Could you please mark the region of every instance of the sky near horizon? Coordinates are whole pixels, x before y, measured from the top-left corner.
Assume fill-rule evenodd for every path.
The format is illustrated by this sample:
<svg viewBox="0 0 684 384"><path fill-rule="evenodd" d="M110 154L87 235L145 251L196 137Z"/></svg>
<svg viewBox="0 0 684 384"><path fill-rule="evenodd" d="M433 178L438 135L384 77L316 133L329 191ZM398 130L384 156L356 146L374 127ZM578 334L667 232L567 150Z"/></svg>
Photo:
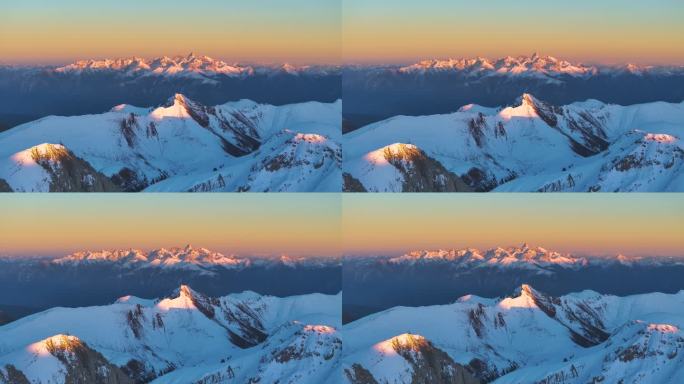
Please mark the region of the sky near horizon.
<svg viewBox="0 0 684 384"><path fill-rule="evenodd" d="M487 249L498 246L518 246L524 243L562 252L580 255L611 256L622 254L629 256L684 256L684 194L652 193L589 194L585 193L534 194L501 193L479 194L427 194L344 194L342 198L342 241L345 255L390 255L418 249L458 249L468 247Z"/></svg>
<svg viewBox="0 0 684 384"><path fill-rule="evenodd" d="M62 0L28 0L24 1L3 1L0 5L0 61L12 64L60 64L72 62L78 59L95 59L136 56L148 58L162 56L186 55L191 52L235 62L314 64L339 64L341 57L341 0L257 0L251 1L229 0L195 0L190 2L175 0L122 0L112 1Z"/></svg>
<svg viewBox="0 0 684 384"><path fill-rule="evenodd" d="M183 193L141 194L40 194L1 194L0 201L2 212L0 223L0 256L61 256L77 250L125 249L134 248L149 250L161 247L182 247L188 244L229 254L233 253L243 256L338 256L342 253L339 246L340 232L340 201L337 194L278 193L272 194L187 194Z"/></svg>
<svg viewBox="0 0 684 384"><path fill-rule="evenodd" d="M684 194L657 193L589 194L324 194L305 193L282 194L3 194L0 199L3 209L0 224L0 256L61 256L73 251L121 248L147 249L191 245L244 256L274 256L285 254L296 256L378 255L395 254L417 249L511 246L527 243L559 251L585 255L684 256Z"/></svg>
<svg viewBox="0 0 684 384"><path fill-rule="evenodd" d="M684 0L625 1L621 0L575 0L571 1L519 0L515 1L501 0L476 1L468 0L343 0L343 55L345 63L408 63L422 59L456 57L487 57L492 59L506 56L530 55L534 52L574 61L596 64L684 64Z"/></svg>

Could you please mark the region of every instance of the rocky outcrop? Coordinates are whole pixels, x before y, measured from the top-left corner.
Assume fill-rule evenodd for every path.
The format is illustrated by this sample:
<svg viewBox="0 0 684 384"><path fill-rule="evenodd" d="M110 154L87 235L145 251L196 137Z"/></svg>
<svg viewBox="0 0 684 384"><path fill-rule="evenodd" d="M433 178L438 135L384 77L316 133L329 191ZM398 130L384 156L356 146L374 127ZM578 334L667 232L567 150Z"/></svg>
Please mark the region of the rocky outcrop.
<svg viewBox="0 0 684 384"><path fill-rule="evenodd" d="M343 172L343 192L367 192L367 190L359 180L355 178L348 172Z"/></svg>
<svg viewBox="0 0 684 384"><path fill-rule="evenodd" d="M422 150L415 146L410 144L404 144L398 143L384 148L384 158L398 170L403 175L403 192L467 192L471 190L463 181L460 177L448 171L441 163L425 154Z"/></svg>
<svg viewBox="0 0 684 384"><path fill-rule="evenodd" d="M348 381L352 384L379 384L377 380L373 376L371 372L358 363L355 363L350 366L352 367L344 369L344 373Z"/></svg>
<svg viewBox="0 0 684 384"><path fill-rule="evenodd" d="M476 378L461 365L454 362L447 353L437 348L430 342L422 336L409 334L392 339L392 345L394 350L406 360L413 367L412 379L411 384L478 384L481 382Z"/></svg>
<svg viewBox="0 0 684 384"><path fill-rule="evenodd" d="M7 181L1 178L0 179L0 192L13 192L12 188L10 186L7 182Z"/></svg>
<svg viewBox="0 0 684 384"><path fill-rule="evenodd" d="M31 158L44 169L48 174L50 179L49 192L115 192L120 190L110 179L96 170L86 161L76 156L64 146L53 144L45 144L31 148Z"/></svg>

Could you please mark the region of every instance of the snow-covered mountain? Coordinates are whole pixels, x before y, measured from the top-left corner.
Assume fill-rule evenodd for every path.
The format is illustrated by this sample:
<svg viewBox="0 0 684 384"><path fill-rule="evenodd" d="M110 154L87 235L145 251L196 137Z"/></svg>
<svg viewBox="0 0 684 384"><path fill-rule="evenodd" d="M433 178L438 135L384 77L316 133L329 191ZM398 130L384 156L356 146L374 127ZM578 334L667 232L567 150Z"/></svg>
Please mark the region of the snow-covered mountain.
<svg viewBox="0 0 684 384"><path fill-rule="evenodd" d="M80 75L85 73L112 72L124 77L160 76L173 77L185 77L199 79L211 83L217 82L215 78L220 76L237 77L251 76L257 74L272 74L285 73L293 75L326 75L340 70L338 66L298 66L286 63L272 66L260 65L256 66L236 63L229 64L221 60L212 58L205 55L198 55L191 53L185 56L179 56L169 57L165 56L149 59L137 57L94 60L80 60L70 64L53 68L54 72L64 74L75 74Z"/></svg>
<svg viewBox="0 0 684 384"><path fill-rule="evenodd" d="M189 244L184 247L160 248L149 251L149 252L137 249L120 249L89 251L80 251L50 260L50 263L61 266L76 267L97 265L114 267L129 270L138 270L152 268L167 270L180 270L204 272L210 274L219 269L244 269L253 266L261 266L280 265L292 267L303 266L317 266L336 265L340 262L339 258L331 257L296 257L284 255L270 258L264 257L254 258L226 255L201 247L197 248Z"/></svg>
<svg viewBox="0 0 684 384"><path fill-rule="evenodd" d="M344 343L343 369L348 383L410 383L430 381L448 383L589 383L677 383L684 379L684 291L674 294L653 293L623 297L603 295L589 290L553 298L523 283L515 295L497 300L468 295L451 304L425 307L398 307L360 319L343 327Z"/></svg>
<svg viewBox="0 0 684 384"><path fill-rule="evenodd" d="M355 191L390 192L413 191L621 191L684 191L684 146L681 139L684 134L684 103L674 104L661 102L626 106L608 104L592 100L561 106L552 105L524 93L513 106L491 108L470 104L451 114L423 116L398 116L363 127L343 136L345 190Z"/></svg>
<svg viewBox="0 0 684 384"><path fill-rule="evenodd" d="M211 107L202 105L179 93L162 106L149 108L120 105L103 114L67 117L49 116L0 133L0 182L15 191L287 191L339 191L341 182L341 149L339 145L341 102L329 103L312 102L280 106L261 104L246 100Z"/></svg>
<svg viewBox="0 0 684 384"><path fill-rule="evenodd" d="M336 296L316 294L280 298L247 292L220 297L208 297L182 284L170 297L149 300L130 296L121 297L115 304L96 307L70 308L54 308L0 327L0 382L9 384L24 383L40 384L74 382L141 383L149 382L160 383L320 383L338 379L342 344L339 332L340 322L341 294Z"/></svg>
<svg viewBox="0 0 684 384"><path fill-rule="evenodd" d="M562 82L565 76L585 78L598 75L612 75L624 73L643 75L648 73L661 75L677 73L684 73L684 66L652 66L629 64L613 66L600 65L588 65L581 63L574 63L551 56L535 54L528 56L520 56L516 57L508 56L496 59L491 59L479 57L475 58L457 58L424 60L413 64L401 67L397 69L400 73L415 74L423 74L446 72L459 72L468 77L504 76L517 77L528 77L541 79L551 82Z"/></svg>
<svg viewBox="0 0 684 384"><path fill-rule="evenodd" d="M308 255L241 256L229 253L224 254L204 248L188 246L182 247L173 247L148 250L130 249L88 250L55 257L0 257L0 320L20 318L47 308L57 306L78 307L107 304L125 293L141 297L158 297L166 294L180 284L187 284L204 293L213 296L221 296L235 292L252 291L265 295L290 296L314 293L335 294L341 290L341 257Z"/></svg>
<svg viewBox="0 0 684 384"><path fill-rule="evenodd" d="M684 100L684 65L668 65L652 66L628 64L608 65L592 65L535 54L531 56L507 57L492 59L477 57L473 58L431 59L408 65L348 66L343 68L342 88L345 100L344 111L344 132L349 132L374 122L401 115L418 116L452 113L458 106L471 103L492 107L509 104L523 93L529 93L554 105L564 105L589 99L596 99L608 104L630 105L661 101L678 103Z"/></svg>
<svg viewBox="0 0 684 384"><path fill-rule="evenodd" d="M488 297L504 296L524 283L532 285L549 294L558 295L589 289L602 293L622 296L652 292L674 293L684 289L684 258L660 256L655 253L648 256L633 256L621 255L591 256L556 251L537 246L524 244L520 246L498 247L487 249L466 248L462 249L418 250L396 255L347 255L342 263L345 310L345 321L349 321L396 306L421 306L450 303L455 296L471 294Z"/></svg>
<svg viewBox="0 0 684 384"><path fill-rule="evenodd" d="M499 247L483 250L471 248L444 250L415 250L399 256L387 258L387 262L393 264L413 265L420 264L435 264L446 265L456 268L465 268L469 269L486 268L529 269L541 274L552 273L554 268L578 269L590 266L607 266L616 264L628 266L643 266L684 265L684 259L671 257L650 257L628 256L620 254L613 257L600 257L580 256L551 250L538 246L532 246L525 243L520 246L506 247Z"/></svg>

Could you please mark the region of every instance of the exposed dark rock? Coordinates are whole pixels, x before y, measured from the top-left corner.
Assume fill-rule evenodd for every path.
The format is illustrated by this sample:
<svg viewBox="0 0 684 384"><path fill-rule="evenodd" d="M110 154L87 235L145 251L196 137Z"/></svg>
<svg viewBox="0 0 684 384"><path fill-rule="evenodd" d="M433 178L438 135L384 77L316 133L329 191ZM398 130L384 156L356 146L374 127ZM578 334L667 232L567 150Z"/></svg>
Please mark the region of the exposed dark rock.
<svg viewBox="0 0 684 384"><path fill-rule="evenodd" d="M348 368L344 370L345 375L349 381L353 384L379 384L377 380L373 376L370 371L369 371L360 364L355 363L351 367L351 369Z"/></svg>
<svg viewBox="0 0 684 384"><path fill-rule="evenodd" d="M49 174L51 179L49 189L50 192L115 192L120 190L110 179L96 170L86 161L76 156L70 151L64 147L50 144L46 144L46 147L42 149L33 148L31 153L33 160L37 162Z"/></svg>
<svg viewBox="0 0 684 384"><path fill-rule="evenodd" d="M0 384L31 384L26 377L22 372L18 370L12 365L6 365L4 368L5 373L0 369Z"/></svg>
<svg viewBox="0 0 684 384"><path fill-rule="evenodd" d="M402 192L467 192L472 190L461 178L447 170L443 165L436 160L428 156L421 150L413 145L401 144L396 144L392 147L386 147L384 150L384 157L403 175L403 181Z"/></svg>
<svg viewBox="0 0 684 384"><path fill-rule="evenodd" d="M47 340L46 345L49 352L58 359L66 367L67 371L64 384L133 384L134 382L118 367L112 364L108 361L98 352L91 349L84 343L74 337L60 335Z"/></svg>
<svg viewBox="0 0 684 384"><path fill-rule="evenodd" d="M13 192L13 191L9 184L4 179L0 178L0 192Z"/></svg>
<svg viewBox="0 0 684 384"><path fill-rule="evenodd" d="M423 337L411 335L404 335L401 340L396 337L392 343L394 350L406 360L413 367L412 379L411 384L479 384L480 380L475 377L463 366L453 361L449 355L443 351L435 347Z"/></svg>
<svg viewBox="0 0 684 384"><path fill-rule="evenodd" d="M358 179L355 178L350 174L344 171L343 176L343 192L367 192L366 188L363 185Z"/></svg>

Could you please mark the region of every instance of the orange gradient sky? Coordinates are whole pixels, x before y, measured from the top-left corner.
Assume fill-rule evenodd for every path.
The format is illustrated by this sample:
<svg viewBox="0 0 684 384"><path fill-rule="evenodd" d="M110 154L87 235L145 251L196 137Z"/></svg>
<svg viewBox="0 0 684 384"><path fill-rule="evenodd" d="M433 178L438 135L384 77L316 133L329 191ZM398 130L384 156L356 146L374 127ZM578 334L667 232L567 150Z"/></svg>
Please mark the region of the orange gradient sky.
<svg viewBox="0 0 684 384"><path fill-rule="evenodd" d="M177 194L1 194L2 218L0 225L0 255L9 256L34 255L59 256L71 251L118 248L139 248L145 250L161 247L183 246L187 244L204 247L217 251L248 256L252 255L333 256L340 254L340 201L337 194Z"/></svg>
<svg viewBox="0 0 684 384"><path fill-rule="evenodd" d="M228 0L196 0L192 1L166 0L128 0L106 1L68 0L59 1L45 0L3 1L0 5L0 63L39 63L44 64L65 63L80 59L139 56L144 57L183 55L193 52L227 60L243 62L287 62L297 64L321 63L336 64L341 60L341 16L339 0L262 0L250 1Z"/></svg>
<svg viewBox="0 0 684 384"><path fill-rule="evenodd" d="M588 255L614 255L621 253L630 256L684 256L684 194L585 194L531 194L493 193L489 194L345 194L342 199L343 225L343 241L346 255L392 254L417 249L455 248L472 247L484 249L497 246L516 246L525 242L555 250Z"/></svg>
<svg viewBox="0 0 684 384"><path fill-rule="evenodd" d="M343 5L343 55L345 63L374 63L411 62L419 59L480 56L494 58L506 56L529 55L536 52L575 61L591 63L684 64L684 2L679 0L628 1L620 0L575 0L571 1L519 0L515 1L501 0L476 1L468 0L344 0Z"/></svg>

